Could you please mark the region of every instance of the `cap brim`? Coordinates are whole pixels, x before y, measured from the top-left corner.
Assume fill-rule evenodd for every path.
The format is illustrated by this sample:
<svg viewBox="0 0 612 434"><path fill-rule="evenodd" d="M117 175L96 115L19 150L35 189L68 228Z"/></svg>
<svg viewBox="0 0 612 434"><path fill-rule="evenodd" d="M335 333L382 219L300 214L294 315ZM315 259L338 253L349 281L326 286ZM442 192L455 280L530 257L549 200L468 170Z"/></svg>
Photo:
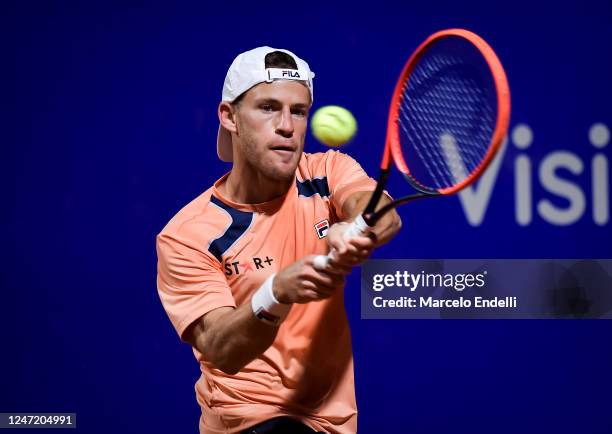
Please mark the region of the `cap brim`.
<svg viewBox="0 0 612 434"><path fill-rule="evenodd" d="M217 141L217 151L219 159L225 162L232 162L233 160L232 142L231 137L231 133L220 125L219 127Z"/></svg>

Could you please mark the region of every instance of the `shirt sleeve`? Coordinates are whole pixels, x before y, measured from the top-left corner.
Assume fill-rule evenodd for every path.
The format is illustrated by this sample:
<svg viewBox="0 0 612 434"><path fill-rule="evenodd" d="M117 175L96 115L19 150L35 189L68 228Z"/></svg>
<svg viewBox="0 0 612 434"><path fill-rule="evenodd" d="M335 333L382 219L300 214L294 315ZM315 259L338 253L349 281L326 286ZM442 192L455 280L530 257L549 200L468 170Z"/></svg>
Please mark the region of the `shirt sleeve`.
<svg viewBox="0 0 612 434"><path fill-rule="evenodd" d="M337 215L342 218L344 217L342 212L343 206L348 197L357 192L367 192L375 190L376 186L376 181L367 175L359 163L349 156L337 151L332 151L328 163L328 184L330 191L331 201Z"/></svg>
<svg viewBox="0 0 612 434"><path fill-rule="evenodd" d="M235 307L236 304L222 269L221 264L209 255L196 247L193 240L189 238L188 233L175 234L162 231L156 238L156 246L158 258L157 289L162 303L173 325L181 338L188 326L203 315L219 307Z"/></svg>

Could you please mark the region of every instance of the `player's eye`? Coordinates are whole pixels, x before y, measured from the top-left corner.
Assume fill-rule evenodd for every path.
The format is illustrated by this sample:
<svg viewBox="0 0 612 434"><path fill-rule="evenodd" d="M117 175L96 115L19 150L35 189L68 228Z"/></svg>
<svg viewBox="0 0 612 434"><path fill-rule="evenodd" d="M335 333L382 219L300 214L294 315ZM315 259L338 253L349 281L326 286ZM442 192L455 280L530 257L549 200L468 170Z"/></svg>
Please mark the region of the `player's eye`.
<svg viewBox="0 0 612 434"><path fill-rule="evenodd" d="M292 109L291 111L293 115L295 115L301 117L306 117L308 113L307 110L303 109Z"/></svg>
<svg viewBox="0 0 612 434"><path fill-rule="evenodd" d="M265 112L272 112L273 110L273 108L271 104L261 104L260 107L261 110Z"/></svg>

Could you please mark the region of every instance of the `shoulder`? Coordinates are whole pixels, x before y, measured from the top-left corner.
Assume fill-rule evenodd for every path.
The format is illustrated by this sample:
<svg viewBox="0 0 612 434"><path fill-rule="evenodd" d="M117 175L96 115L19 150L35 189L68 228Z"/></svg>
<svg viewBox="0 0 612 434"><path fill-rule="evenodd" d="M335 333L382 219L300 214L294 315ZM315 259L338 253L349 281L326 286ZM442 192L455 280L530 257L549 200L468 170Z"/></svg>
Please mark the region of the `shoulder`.
<svg viewBox="0 0 612 434"><path fill-rule="evenodd" d="M185 206L175 215L171 219L157 236L156 240L158 249L171 248L179 245L183 248L191 249L201 252L205 252L209 249L210 243L226 230L232 219L223 208L215 204L215 199L210 188Z"/></svg>
<svg viewBox="0 0 612 434"><path fill-rule="evenodd" d="M303 153L303 154L298 167L298 178L305 179L316 177L328 176L334 172L350 166L359 166L359 164L351 157L347 154L336 150L329 150L325 152L311 153Z"/></svg>

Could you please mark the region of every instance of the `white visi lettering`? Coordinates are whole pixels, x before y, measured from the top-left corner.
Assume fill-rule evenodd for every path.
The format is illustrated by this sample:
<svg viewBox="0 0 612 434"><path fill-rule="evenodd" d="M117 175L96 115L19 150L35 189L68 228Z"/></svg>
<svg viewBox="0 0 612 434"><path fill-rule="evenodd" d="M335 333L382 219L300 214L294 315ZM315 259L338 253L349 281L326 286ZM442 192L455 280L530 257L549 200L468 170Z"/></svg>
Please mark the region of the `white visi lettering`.
<svg viewBox="0 0 612 434"><path fill-rule="evenodd" d="M468 173L458 148L456 140L452 134L446 132L441 135L439 141L442 149L446 165L450 172L454 182L457 183L461 180L467 177Z"/></svg>
<svg viewBox="0 0 612 434"><path fill-rule="evenodd" d="M510 138L519 153L514 160L514 182L515 220L521 226L529 226L534 220L534 205L538 215L542 220L555 225L570 225L576 223L585 215L587 206L591 206L593 222L601 227L610 222L610 182L608 157L600 151L592 157L590 166L586 166L582 158L578 155L569 151L557 150L543 156L541 161L534 162L525 151L534 143L534 135L532 130L527 124L517 124L511 131ZM479 181L477 186L470 186L459 193L460 201L468 223L474 227L482 224L500 168L501 161L506 150L504 143L498 154ZM609 143L611 134L607 126L602 123L594 123L589 130L588 138L591 145L598 149L606 147ZM538 172L537 179L546 193L546 197L534 198L534 179L533 172L536 168ZM452 138L446 135L440 138L447 158L452 161ZM590 177L591 196L586 196L587 186ZM561 203L554 200L551 196L563 199Z"/></svg>
<svg viewBox="0 0 612 434"><path fill-rule="evenodd" d="M592 165L593 179L592 181L593 219L595 223L601 226L607 224L609 220L609 192L608 188L609 184L608 167L608 162L606 158L603 154L598 154L593 158Z"/></svg>
<svg viewBox="0 0 612 434"><path fill-rule="evenodd" d="M532 191L531 168L531 161L526 155L521 154L516 158L514 166L515 173L515 217L517 222L522 226L530 224L532 220ZM533 141L533 134L530 127L524 124L519 124L512 130L512 140L515 146L520 149L527 149Z"/></svg>
<svg viewBox="0 0 612 434"><path fill-rule="evenodd" d="M598 153L593 158L591 168L593 176L592 181L593 221L597 224L602 226L608 223L609 219L609 173L608 162L604 154ZM608 145L610 138L610 133L607 126L601 123L595 123L589 131L589 141L595 147L601 149Z"/></svg>
<svg viewBox="0 0 612 434"><path fill-rule="evenodd" d="M494 187L496 182L501 163L505 154L507 142L507 137L502 143L501 148L477 183L467 187L459 192L459 197L462 207L467 219L468 223L473 226L478 226L482 223Z"/></svg>
<svg viewBox="0 0 612 434"><path fill-rule="evenodd" d="M531 162L528 157L521 155L515 159L515 176L516 180L515 185L515 200L516 204L515 211L515 217L518 224L522 226L525 226L530 224L532 220L532 196L531 173Z"/></svg>
<svg viewBox="0 0 612 434"><path fill-rule="evenodd" d="M549 222L558 225L567 225L572 224L579 220L585 211L586 203L583 191L574 183L559 177L556 173L557 168L563 168L568 170L573 174L578 175L582 173L583 169L583 163L575 154L564 151L557 151L548 155L540 165L539 176L540 181L546 190L555 194L560 197L566 198L569 202L569 206L565 208L555 206L549 199L543 199L539 201L537 208L540 215Z"/></svg>

